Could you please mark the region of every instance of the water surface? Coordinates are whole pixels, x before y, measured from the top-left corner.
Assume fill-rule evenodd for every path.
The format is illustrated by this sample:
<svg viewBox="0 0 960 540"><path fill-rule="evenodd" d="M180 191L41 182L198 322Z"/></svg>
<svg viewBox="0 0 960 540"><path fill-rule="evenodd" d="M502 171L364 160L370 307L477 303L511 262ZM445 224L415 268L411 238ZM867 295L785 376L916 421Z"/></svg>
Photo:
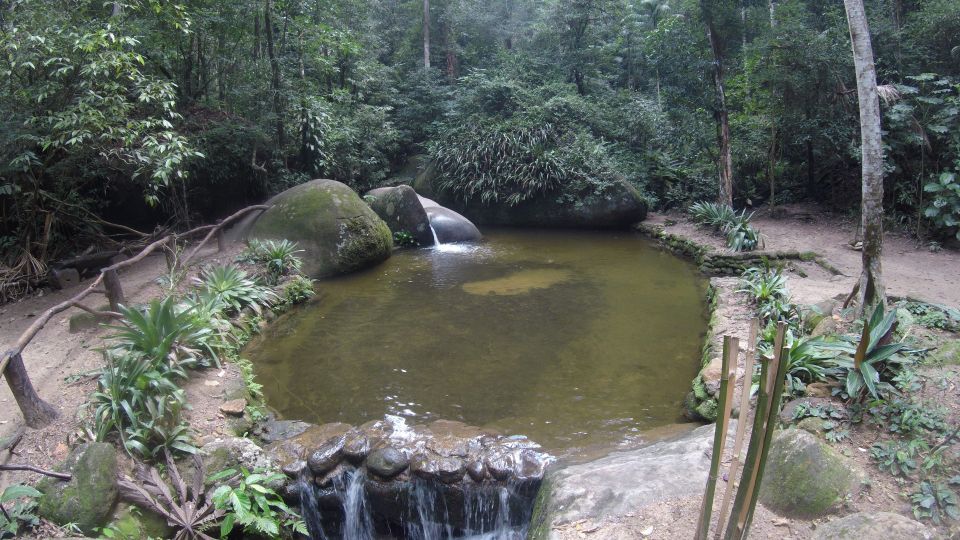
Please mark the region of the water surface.
<svg viewBox="0 0 960 540"><path fill-rule="evenodd" d="M635 440L641 431L682 420L682 401L696 372L706 326L705 285L693 266L653 247L645 240L630 233L492 230L482 244L402 251L370 271L318 283L318 295L310 304L281 318L247 349L270 405L287 417L318 423L339 422L358 424L390 414L406 416L412 424L443 418L528 436L561 455L588 447L614 447Z"/></svg>

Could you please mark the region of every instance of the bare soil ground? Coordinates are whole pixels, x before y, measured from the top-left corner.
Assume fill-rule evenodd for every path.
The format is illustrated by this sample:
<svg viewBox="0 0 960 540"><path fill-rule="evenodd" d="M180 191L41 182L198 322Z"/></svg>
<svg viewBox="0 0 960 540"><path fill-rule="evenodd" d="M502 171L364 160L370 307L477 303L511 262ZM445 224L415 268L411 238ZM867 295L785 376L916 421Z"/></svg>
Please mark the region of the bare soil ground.
<svg viewBox="0 0 960 540"><path fill-rule="evenodd" d="M52 425L40 430L25 428L17 405L7 384L0 385L0 441L23 434L13 449L0 452L0 464L29 464L42 468L51 468L65 458L70 448L82 435L83 419L88 413L83 406L96 388L96 371L103 366L102 354L97 350L110 330L101 326L96 326L74 333L70 332L70 318L86 312L74 308L63 312L53 318L24 351L23 358L33 384L40 396L60 411L60 416ZM222 370L211 369L194 372L186 388L190 408L186 416L200 435L214 435L226 429L219 408L222 401L222 388L234 387L241 376L236 365L225 364ZM32 323L34 318L49 308L75 295L90 283L85 280L73 288L57 291L47 291L0 307L0 344L13 343ZM163 254L156 254L121 272L120 276L127 302L132 304L146 302L163 294L156 279L167 271ZM241 246L233 244L220 254L214 248L206 248L190 269L184 287L203 265L228 262L235 257ZM0 476L0 490L13 483L33 482L39 479L39 474L20 472L2 472ZM85 304L92 307L104 306L108 303L104 295L89 296Z"/></svg>

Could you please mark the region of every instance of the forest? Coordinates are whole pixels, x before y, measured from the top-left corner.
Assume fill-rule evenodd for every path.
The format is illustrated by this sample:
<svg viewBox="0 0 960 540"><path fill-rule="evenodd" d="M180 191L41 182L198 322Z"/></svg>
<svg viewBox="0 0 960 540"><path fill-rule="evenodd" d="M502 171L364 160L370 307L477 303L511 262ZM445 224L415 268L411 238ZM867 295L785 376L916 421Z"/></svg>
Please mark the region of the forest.
<svg viewBox="0 0 960 540"><path fill-rule="evenodd" d="M654 538L800 538L960 538L960 0L0 0L0 376L0 538L114 538L371 540Z"/></svg>
<svg viewBox="0 0 960 540"><path fill-rule="evenodd" d="M5 88L0 97L0 281L11 296L42 278L48 262L116 241L132 229L177 228L208 222L312 178L331 178L361 191L388 184L413 155L436 161L447 187L463 197L514 203L561 186L588 188L620 176L636 186L653 209L684 209L696 201L717 200L725 176L732 187L729 201L747 208L809 200L856 216L861 180L856 82L844 5L822 1L627 0L468 0L190 1L8 0L0 4L0 37ZM910 231L922 242L942 243L956 234L960 214L960 11L956 0L866 0L882 106L884 207L886 222Z"/></svg>

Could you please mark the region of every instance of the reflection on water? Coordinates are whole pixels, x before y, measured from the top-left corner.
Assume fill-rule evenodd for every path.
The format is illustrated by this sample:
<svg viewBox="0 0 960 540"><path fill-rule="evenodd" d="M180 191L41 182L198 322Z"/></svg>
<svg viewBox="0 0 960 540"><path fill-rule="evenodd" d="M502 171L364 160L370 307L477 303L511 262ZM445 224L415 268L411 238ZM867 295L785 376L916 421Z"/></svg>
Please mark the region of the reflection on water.
<svg viewBox="0 0 960 540"><path fill-rule="evenodd" d="M682 401L696 372L706 325L703 282L690 265L629 234L579 232L488 230L483 245L459 245L401 252L373 270L319 283L317 298L306 307L283 317L246 351L255 364L269 404L287 417L321 423L339 421L358 424L394 413L422 423L439 417L526 435L559 454L584 446L613 446L636 437L640 431L680 420Z"/></svg>

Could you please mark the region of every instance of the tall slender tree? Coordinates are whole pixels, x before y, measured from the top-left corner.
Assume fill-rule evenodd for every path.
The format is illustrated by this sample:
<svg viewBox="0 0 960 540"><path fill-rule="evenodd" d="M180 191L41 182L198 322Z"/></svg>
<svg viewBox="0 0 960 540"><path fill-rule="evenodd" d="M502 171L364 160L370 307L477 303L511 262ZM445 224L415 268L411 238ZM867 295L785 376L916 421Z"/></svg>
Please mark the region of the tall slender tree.
<svg viewBox="0 0 960 540"><path fill-rule="evenodd" d="M712 76L715 90L714 114L717 126L717 137L719 149L718 162L719 179L718 202L732 207L733 173L731 146L731 133L724 84L724 48L722 39L718 29L718 23L720 3L715 0L700 0L702 14L707 28L707 35L714 61L713 62Z"/></svg>
<svg viewBox="0 0 960 540"><path fill-rule="evenodd" d="M423 0L423 45L424 69L428 71L431 67L430 56L430 4L429 0Z"/></svg>
<svg viewBox="0 0 960 540"><path fill-rule="evenodd" d="M885 288L883 283L881 262L883 242L883 158L881 142L880 109L873 52L868 24L862 0L844 0L852 47L856 77L861 132L862 170L861 194L862 244L862 273L851 297L857 295L859 313L863 313L877 304L885 304Z"/></svg>

